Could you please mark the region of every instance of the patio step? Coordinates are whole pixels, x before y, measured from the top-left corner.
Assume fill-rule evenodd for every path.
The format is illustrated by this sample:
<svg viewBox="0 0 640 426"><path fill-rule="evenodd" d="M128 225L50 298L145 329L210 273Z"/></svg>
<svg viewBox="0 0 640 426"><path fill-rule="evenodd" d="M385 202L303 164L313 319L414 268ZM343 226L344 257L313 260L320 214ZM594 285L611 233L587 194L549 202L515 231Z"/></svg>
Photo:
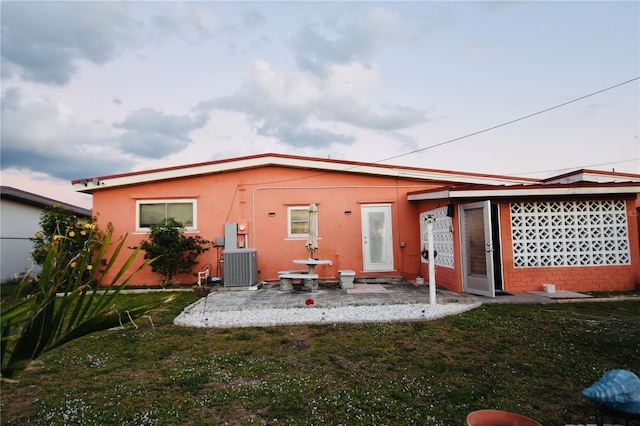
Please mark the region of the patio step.
<svg viewBox="0 0 640 426"><path fill-rule="evenodd" d="M360 276L356 276L354 283L363 284L384 284L386 283L391 284L403 282L407 282L403 276L391 276L393 275L386 276L382 275L380 276L368 276L364 277Z"/></svg>

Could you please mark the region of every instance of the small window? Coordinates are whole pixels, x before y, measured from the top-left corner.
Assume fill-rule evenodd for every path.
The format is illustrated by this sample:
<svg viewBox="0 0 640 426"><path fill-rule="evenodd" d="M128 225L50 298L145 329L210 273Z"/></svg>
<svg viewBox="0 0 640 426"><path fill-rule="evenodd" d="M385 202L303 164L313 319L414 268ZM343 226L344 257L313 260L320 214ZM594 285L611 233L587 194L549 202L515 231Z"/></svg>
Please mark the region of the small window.
<svg viewBox="0 0 640 426"><path fill-rule="evenodd" d="M288 223L289 227L288 232L288 236L291 238L304 238L308 237L309 229L309 206L297 206L293 207L288 207Z"/></svg>
<svg viewBox="0 0 640 426"><path fill-rule="evenodd" d="M136 222L136 228L139 230L149 230L151 225L159 223L169 218L173 218L184 226L188 230L196 229L196 220L195 216L196 208L196 200L150 200L148 201L137 201Z"/></svg>

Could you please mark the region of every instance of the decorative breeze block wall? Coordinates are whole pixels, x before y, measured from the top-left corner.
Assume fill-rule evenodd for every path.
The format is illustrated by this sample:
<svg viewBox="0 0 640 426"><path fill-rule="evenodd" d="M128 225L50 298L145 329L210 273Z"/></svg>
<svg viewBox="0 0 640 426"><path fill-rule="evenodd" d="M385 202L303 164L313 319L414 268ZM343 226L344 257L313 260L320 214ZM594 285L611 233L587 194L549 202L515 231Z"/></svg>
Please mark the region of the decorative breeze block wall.
<svg viewBox="0 0 640 426"><path fill-rule="evenodd" d="M437 253L435 260L436 265L450 268L454 268L454 253L453 230L453 223L452 218L447 216L447 207L442 207L436 209L424 212L419 214L420 226L421 250L426 250L428 247L428 239L426 218L431 215L436 219L433 225L433 238L434 248ZM421 262L425 263L428 261L421 256Z"/></svg>
<svg viewBox="0 0 640 426"><path fill-rule="evenodd" d="M619 265L631 264L627 219L626 204L624 200L603 200L597 201L519 202L510 204L512 239L515 267L570 266Z"/></svg>

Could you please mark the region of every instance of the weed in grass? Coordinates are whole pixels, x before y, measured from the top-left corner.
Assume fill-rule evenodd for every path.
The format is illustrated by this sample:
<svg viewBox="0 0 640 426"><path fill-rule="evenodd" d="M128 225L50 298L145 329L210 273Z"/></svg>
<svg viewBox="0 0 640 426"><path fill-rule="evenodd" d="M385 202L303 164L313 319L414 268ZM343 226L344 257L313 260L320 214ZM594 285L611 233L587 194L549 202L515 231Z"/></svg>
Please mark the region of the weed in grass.
<svg viewBox="0 0 640 426"><path fill-rule="evenodd" d="M252 338L251 334L244 332L240 332L233 335L233 337L234 339L244 341L251 340Z"/></svg>

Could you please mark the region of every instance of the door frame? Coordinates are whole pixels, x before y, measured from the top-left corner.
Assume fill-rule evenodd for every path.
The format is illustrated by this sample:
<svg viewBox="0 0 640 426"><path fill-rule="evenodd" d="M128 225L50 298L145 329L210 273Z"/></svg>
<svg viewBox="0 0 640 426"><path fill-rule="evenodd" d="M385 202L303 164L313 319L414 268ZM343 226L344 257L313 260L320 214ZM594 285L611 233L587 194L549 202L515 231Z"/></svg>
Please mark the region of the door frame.
<svg viewBox="0 0 640 426"><path fill-rule="evenodd" d="M494 277L494 250L492 226L492 207L489 200L459 205L460 231L460 240L462 259L462 268L463 292L494 298L495 296L496 285ZM466 215L468 210L476 210L482 208L484 240L483 243L485 255L486 275L471 274L468 270L468 260L470 255L467 240L468 236L466 228Z"/></svg>
<svg viewBox="0 0 640 426"><path fill-rule="evenodd" d="M363 272L388 272L394 270L394 264L392 218L392 204L388 203L378 203L374 204L361 204L362 249ZM385 261L378 263L370 261L370 254L368 237L369 233L368 211L379 211L384 213L384 224L385 230L384 234L385 254Z"/></svg>

